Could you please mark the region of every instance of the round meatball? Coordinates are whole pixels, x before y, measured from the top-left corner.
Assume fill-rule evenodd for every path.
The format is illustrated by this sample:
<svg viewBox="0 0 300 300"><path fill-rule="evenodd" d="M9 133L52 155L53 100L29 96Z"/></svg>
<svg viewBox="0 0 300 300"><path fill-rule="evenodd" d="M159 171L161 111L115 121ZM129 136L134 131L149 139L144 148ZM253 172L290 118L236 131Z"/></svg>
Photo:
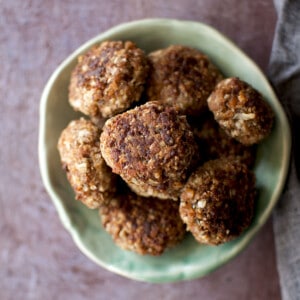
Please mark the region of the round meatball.
<svg viewBox="0 0 300 300"><path fill-rule="evenodd" d="M249 168L253 167L255 162L256 156L256 150L254 146L247 146L240 143L228 135L218 124L211 113L207 113L200 121L190 123L192 127L197 142L203 154L204 160L205 161L211 160L223 157L239 159L242 163L246 164Z"/></svg>
<svg viewBox="0 0 300 300"><path fill-rule="evenodd" d="M76 199L81 201L88 207L93 209L98 207L108 195L115 192L115 188L116 176L106 164L101 154L99 142L100 132L98 128L90 122L81 118L82 119L72 121L62 132L58 142L58 148L60 155L62 164L67 174L67 177L76 195Z"/></svg>
<svg viewBox="0 0 300 300"><path fill-rule="evenodd" d="M177 200L181 189L186 181L190 166L197 152L197 146L195 142L194 137L186 120L185 116L179 116L174 108L170 107L165 107L157 102L147 102L147 103L134 109L127 111L108 120L105 124L100 139L101 141L100 146L103 157L114 172L120 175L133 190L141 196L150 197L157 197L163 199L172 199Z"/></svg>
<svg viewBox="0 0 300 300"><path fill-rule="evenodd" d="M93 48L78 58L78 63L71 75L71 79L69 89L69 101L73 108L87 115L91 116L110 117L127 109L135 102L139 100L142 93L148 72L149 67L147 58L143 51L133 43L129 41L124 42L120 41L106 41Z"/></svg>
<svg viewBox="0 0 300 300"><path fill-rule="evenodd" d="M223 158L210 161L201 166L193 173L182 191L180 205L180 214L183 221L187 224L187 228L193 235L198 242L203 244L216 245L229 241L238 236L250 225L253 217L255 194L255 176L246 166L238 161Z"/></svg>
<svg viewBox="0 0 300 300"><path fill-rule="evenodd" d="M272 110L268 103L263 99L262 95L247 83L237 78L229 78L220 82L207 100L209 108L213 113L216 120L225 131L228 134L240 142L246 145L250 145L258 143L269 135L271 131L273 123L274 115Z"/></svg>
<svg viewBox="0 0 300 300"><path fill-rule="evenodd" d="M99 212L103 227L112 237L115 243L120 247L126 250L130 250L140 254L158 255L162 254L165 250L179 243L183 238L186 232L184 224L179 215L179 203L174 201L163 201L156 198L143 198L131 192L126 192L113 197L103 205L100 208Z"/></svg>
<svg viewBox="0 0 300 300"><path fill-rule="evenodd" d="M168 48L156 51L149 54L150 68L148 83L146 92L149 100L157 100L164 104L175 106L182 114L197 115L201 112L207 110L207 99L217 83L223 78L219 71L210 61L207 56L195 49L179 45L173 45Z"/></svg>

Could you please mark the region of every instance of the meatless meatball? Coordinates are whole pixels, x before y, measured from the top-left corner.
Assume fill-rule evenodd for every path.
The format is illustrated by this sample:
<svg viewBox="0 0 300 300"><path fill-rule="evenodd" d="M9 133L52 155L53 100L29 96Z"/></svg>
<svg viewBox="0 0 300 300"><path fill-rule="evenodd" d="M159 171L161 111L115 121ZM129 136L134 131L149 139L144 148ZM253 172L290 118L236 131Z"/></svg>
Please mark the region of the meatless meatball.
<svg viewBox="0 0 300 300"><path fill-rule="evenodd" d="M58 142L58 148L60 155L62 164L67 174L67 177L76 195L76 199L81 201L90 208L98 208L101 203L103 202L104 198L115 191L115 182L116 176L106 164L101 154L99 142L100 132L98 128L89 121L83 119L72 121L62 132Z"/></svg>
<svg viewBox="0 0 300 300"><path fill-rule="evenodd" d="M223 78L218 69L211 63L207 57L197 50L184 46L178 45L174 45L167 48L153 52L149 54L150 66L149 78L146 92L149 100L157 100L164 104L175 106L182 114L197 115L201 112L207 109L207 99L217 83Z"/></svg>
<svg viewBox="0 0 300 300"><path fill-rule="evenodd" d="M247 83L237 78L229 78L220 82L207 100L209 108L213 113L216 120L225 131L228 134L240 142L246 145L250 145L258 143L270 134L272 128L274 116L272 109L263 98L262 95Z"/></svg>
<svg viewBox="0 0 300 300"><path fill-rule="evenodd" d="M144 52L133 43L129 41L124 42L120 41L106 41L91 49L86 53L78 57L78 63L71 76L71 80L69 88L69 100L74 109L82 112L87 115L94 117L98 116L103 117L110 117L129 108L131 104L139 100L141 95L148 72L148 61Z"/></svg>
<svg viewBox="0 0 300 300"><path fill-rule="evenodd" d="M255 193L255 179L254 175L246 166L238 161L223 158L210 161L201 166L192 174L182 192L180 204L180 214L188 229L199 243L217 245L229 241L238 236L249 226L253 218Z"/></svg>
<svg viewBox="0 0 300 300"><path fill-rule="evenodd" d="M99 211L101 220L104 228L112 237L115 242L119 247L136 252L140 254L159 255L163 253L166 249L175 245L181 241L185 234L185 227L179 215L179 203L174 201L163 201L156 198L143 198L131 192L126 192L121 195L114 196L101 206Z"/></svg>
<svg viewBox="0 0 300 300"><path fill-rule="evenodd" d="M108 120L104 126L100 145L102 154L105 160L115 173L119 174L134 191L140 195L146 197L151 196L163 199L177 199L180 191L186 181L190 166L195 157L197 146L195 142L194 137L186 120L185 116L179 116L176 111L171 107L165 107L157 102L148 102L145 104L118 115Z"/></svg>
<svg viewBox="0 0 300 300"><path fill-rule="evenodd" d="M201 119L196 122L190 122L192 128L198 144L200 149L201 149L204 157L204 161L210 160L223 157L232 157L238 159L249 167L251 168L254 165L256 156L256 150L254 146L247 146L240 143L228 135L218 124L211 113L207 113Z"/></svg>

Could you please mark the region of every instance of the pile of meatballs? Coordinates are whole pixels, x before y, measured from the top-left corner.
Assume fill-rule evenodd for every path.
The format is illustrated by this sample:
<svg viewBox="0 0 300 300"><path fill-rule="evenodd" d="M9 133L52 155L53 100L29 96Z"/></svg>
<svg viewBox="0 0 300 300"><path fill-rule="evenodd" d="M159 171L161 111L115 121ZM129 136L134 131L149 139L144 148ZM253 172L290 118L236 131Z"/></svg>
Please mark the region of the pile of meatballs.
<svg viewBox="0 0 300 300"><path fill-rule="evenodd" d="M252 86L236 77L226 79L208 57L196 49L180 45L173 45L147 54L131 41L105 41L78 57L78 62L71 75L69 89L69 103L76 110L88 116L70 122L59 137L58 148L63 168L78 200L91 209L98 209L102 225L119 247L141 254L158 255L179 243L188 230L200 244L217 245L227 242L239 236L252 222L256 197L255 176L252 170L256 156L255 146L270 134L274 119L274 114L270 106Z"/></svg>

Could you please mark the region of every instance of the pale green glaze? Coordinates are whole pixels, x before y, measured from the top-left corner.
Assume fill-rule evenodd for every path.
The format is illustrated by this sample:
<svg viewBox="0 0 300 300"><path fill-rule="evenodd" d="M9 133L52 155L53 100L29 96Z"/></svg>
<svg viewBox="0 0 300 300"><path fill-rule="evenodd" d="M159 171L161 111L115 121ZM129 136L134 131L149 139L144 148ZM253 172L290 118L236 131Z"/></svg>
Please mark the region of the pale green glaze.
<svg viewBox="0 0 300 300"><path fill-rule="evenodd" d="M240 252L247 244L268 218L282 191L288 168L291 142L289 126L284 112L266 78L255 64L240 50L230 41L218 32L204 24L184 21L160 19L148 19L120 25L90 40L71 55L58 67L49 80L45 88L41 99L40 114L39 156L41 173L45 186L55 205L64 226L71 234L78 247L91 259L103 267L117 273L134 279L153 282L167 282L191 279L205 275L228 261ZM275 126L270 137L259 146L255 170L259 195L254 222L250 228L238 240L216 247L202 246L196 243L190 235L179 245L159 257L141 256L118 248L112 241L109 235L104 232L99 221L97 211L90 210L74 199L74 195L61 168L58 152L56 148L58 137L70 120L78 118L79 114L75 113L69 105L67 97L70 73L76 63L76 57L94 44L107 39L118 40L132 40L147 52L173 44L183 44L197 48L208 54L213 61L223 72L227 76L238 76L251 84L261 92L274 109L276 116Z"/></svg>

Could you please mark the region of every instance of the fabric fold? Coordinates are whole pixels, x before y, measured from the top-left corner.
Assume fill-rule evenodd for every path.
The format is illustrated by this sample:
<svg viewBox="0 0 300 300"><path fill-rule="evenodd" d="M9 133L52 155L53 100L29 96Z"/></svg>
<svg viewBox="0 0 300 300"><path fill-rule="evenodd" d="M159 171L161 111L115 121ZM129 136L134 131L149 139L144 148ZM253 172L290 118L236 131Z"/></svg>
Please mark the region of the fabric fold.
<svg viewBox="0 0 300 300"><path fill-rule="evenodd" d="M290 171L283 194L273 214L273 223L277 261L277 265L280 281L282 297L283 300L300 300L300 1L294 0L273 0L278 14L278 19L273 44L268 72L269 78L274 87L279 98L285 109L290 121L292 132L292 139L293 143L292 147Z"/></svg>

